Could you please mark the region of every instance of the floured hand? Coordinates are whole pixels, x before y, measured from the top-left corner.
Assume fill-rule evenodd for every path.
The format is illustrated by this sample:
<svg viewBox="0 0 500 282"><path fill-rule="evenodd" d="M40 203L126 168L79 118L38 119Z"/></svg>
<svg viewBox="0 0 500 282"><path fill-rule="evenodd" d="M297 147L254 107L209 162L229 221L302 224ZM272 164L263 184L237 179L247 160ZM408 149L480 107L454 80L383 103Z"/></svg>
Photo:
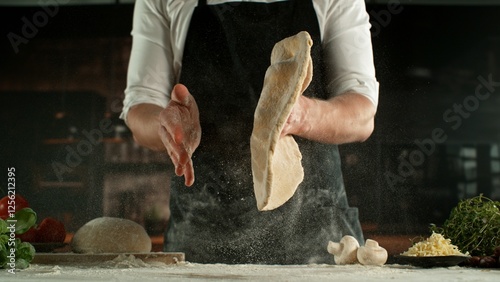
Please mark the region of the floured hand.
<svg viewBox="0 0 500 282"><path fill-rule="evenodd" d="M280 138L290 134L300 136L305 132L310 131L310 124L307 123L308 112L317 104L315 100L309 98L301 95L297 100L293 107L291 112L286 121L281 132ZM302 83L302 87L300 91L301 94L306 90L312 79L313 72L312 59L307 64L306 77Z"/></svg>
<svg viewBox="0 0 500 282"><path fill-rule="evenodd" d="M199 111L195 100L186 87L181 84L177 84L173 89L171 95L171 99L166 108L160 113L159 118L160 123L159 134L162 141L175 167L175 172L178 177L184 175L185 179L185 186L191 186L194 182L195 178L193 165L191 157L193 153L200 144L201 134L201 129L199 119Z"/></svg>
<svg viewBox="0 0 500 282"><path fill-rule="evenodd" d="M315 100L304 96L299 96L297 101L293 107L291 112L286 121L281 132L281 137L288 135L294 135L301 136L310 130L311 126L307 118L309 115L307 113L314 110L314 106L317 104Z"/></svg>

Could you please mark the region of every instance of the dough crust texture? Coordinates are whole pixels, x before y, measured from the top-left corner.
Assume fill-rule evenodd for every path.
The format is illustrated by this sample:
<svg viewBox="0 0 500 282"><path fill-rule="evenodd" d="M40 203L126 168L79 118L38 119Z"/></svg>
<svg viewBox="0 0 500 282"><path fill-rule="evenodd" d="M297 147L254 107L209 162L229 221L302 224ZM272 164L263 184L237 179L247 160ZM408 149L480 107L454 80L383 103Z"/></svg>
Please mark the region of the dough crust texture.
<svg viewBox="0 0 500 282"><path fill-rule="evenodd" d="M73 236L71 244L73 252L80 253L138 253L151 252L152 246L151 240L144 228L136 222L126 219L110 217L99 217L88 222L81 227Z"/></svg>
<svg viewBox="0 0 500 282"><path fill-rule="evenodd" d="M302 156L297 143L291 135L280 137L281 132L298 98L309 85L312 78L312 63L310 52L313 42L308 32L302 31L275 44L271 54L271 63L265 74L263 89L254 114L254 125L250 141L254 190L258 210L263 211L276 209L289 200L294 194L299 184L303 181L304 173L301 162Z"/></svg>

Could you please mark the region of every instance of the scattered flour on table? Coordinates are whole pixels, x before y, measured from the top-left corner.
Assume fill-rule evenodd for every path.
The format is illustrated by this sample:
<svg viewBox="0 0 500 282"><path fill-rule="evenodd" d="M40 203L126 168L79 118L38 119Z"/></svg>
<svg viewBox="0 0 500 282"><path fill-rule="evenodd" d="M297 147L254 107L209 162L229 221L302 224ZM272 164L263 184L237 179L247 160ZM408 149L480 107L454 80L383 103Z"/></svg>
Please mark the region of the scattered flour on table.
<svg viewBox="0 0 500 282"><path fill-rule="evenodd" d="M344 281L348 282L373 281L384 281L393 280L409 282L418 282L422 281L431 282L456 281L498 281L500 272L460 267L438 268L425 269L400 265L369 266L355 265L325 265L321 264L305 265L238 265L216 264L201 264L185 262L173 265L153 265L149 264L145 266L135 258L124 257L118 260L104 264L89 266L66 266L34 265L13 275L5 273L0 273L0 281L35 281L39 282L68 281L90 281L95 282L108 281L190 281L194 280L209 281L233 281L237 280L256 281Z"/></svg>
<svg viewBox="0 0 500 282"><path fill-rule="evenodd" d="M30 264L29 270L34 270L34 274L38 276L46 276L61 275L62 271L61 267L57 265L53 266L52 266L31 265Z"/></svg>
<svg viewBox="0 0 500 282"><path fill-rule="evenodd" d="M122 254L112 260L108 261L107 261L102 264L103 267L108 268L136 268L140 267L142 268L163 267L167 265L161 262L147 262L147 263L140 259L139 259L132 255L126 255Z"/></svg>

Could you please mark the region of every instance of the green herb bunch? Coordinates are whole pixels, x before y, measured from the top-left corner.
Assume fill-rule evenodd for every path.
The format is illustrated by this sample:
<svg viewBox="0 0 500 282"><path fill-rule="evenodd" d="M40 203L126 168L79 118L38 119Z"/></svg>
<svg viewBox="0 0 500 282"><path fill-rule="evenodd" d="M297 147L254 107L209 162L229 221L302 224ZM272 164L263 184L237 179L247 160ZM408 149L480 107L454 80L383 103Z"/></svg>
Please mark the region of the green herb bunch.
<svg viewBox="0 0 500 282"><path fill-rule="evenodd" d="M0 268L7 268L12 269L13 265L17 269L23 269L29 266L30 262L33 260L35 253L34 247L28 242L22 242L19 238L15 238L13 234L22 234L29 230L33 226L35 225L37 218L36 213L30 208L23 208L15 213L15 214L11 221L7 221L0 218ZM15 222L15 226L13 230L11 227L12 222ZM13 257L14 263L12 260L12 255Z"/></svg>
<svg viewBox="0 0 500 282"><path fill-rule="evenodd" d="M450 239L452 244L456 245L463 253L468 252L472 255L479 256L491 255L496 246L500 246L500 202L492 200L482 195L460 201L456 207L452 209L449 217L444 223L442 227L438 227L432 223L430 228L432 232L440 233L446 238Z"/></svg>

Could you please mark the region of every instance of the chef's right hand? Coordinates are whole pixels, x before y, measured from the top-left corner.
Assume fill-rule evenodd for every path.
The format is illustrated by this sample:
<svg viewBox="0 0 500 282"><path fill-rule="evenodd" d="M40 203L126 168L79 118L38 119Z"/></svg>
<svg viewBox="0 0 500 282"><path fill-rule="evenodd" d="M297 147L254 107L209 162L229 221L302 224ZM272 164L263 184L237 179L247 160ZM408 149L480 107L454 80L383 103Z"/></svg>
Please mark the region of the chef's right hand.
<svg viewBox="0 0 500 282"><path fill-rule="evenodd" d="M186 186L191 186L194 182L194 170L191 157L193 153L200 144L201 134L201 129L199 119L199 111L195 100L186 87L180 83L174 86L171 95L171 99L166 107L159 115L160 122L159 135L175 167L175 172L178 177L184 175Z"/></svg>

